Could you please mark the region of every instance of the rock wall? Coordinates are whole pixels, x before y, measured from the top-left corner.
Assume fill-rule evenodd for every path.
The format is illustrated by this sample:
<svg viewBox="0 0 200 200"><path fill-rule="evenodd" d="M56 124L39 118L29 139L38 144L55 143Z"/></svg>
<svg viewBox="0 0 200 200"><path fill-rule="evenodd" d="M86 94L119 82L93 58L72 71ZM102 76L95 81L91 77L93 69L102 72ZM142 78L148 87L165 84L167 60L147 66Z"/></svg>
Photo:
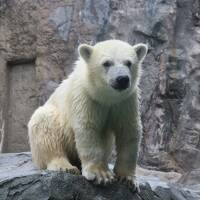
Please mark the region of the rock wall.
<svg viewBox="0 0 200 200"><path fill-rule="evenodd" d="M140 164L155 169L185 171L195 168L200 165L200 69L199 65L200 43L200 2L196 0L122 0L85 0L81 1L69 0L40 0L36 1L20 0L0 0L0 103L0 132L2 152L23 151L28 150L26 124L30 114L36 107L43 104L54 89L71 71L77 55L77 45L84 42L92 44L99 41L112 38L124 40L132 44L140 42L148 43L149 51L143 66L143 73L140 86L142 91L141 104L142 117L144 132L139 160ZM12 69L22 76L22 83L34 82L35 86L32 90L32 94L25 97L27 101L22 101L16 97L16 89L21 94L26 93L27 89L11 83ZM25 71L20 73L20 66L32 66L28 76ZM15 120L15 115L23 120ZM16 147L11 147L13 139ZM16 110L10 109L16 106ZM21 118L26 115L26 119ZM18 140L15 140L17 134Z"/></svg>

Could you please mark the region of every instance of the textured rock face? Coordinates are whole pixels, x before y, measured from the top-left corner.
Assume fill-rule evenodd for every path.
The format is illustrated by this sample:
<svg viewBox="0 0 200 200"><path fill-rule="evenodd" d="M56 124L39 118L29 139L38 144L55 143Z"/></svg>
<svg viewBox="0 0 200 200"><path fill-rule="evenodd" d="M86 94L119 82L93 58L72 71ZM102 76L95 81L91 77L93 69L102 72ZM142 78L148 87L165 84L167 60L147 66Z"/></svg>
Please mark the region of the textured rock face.
<svg viewBox="0 0 200 200"><path fill-rule="evenodd" d="M188 189L180 185L175 184L171 185L166 182L160 181L159 178L155 179L155 174L152 176L146 176L140 177L140 193L129 190L125 185L121 185L117 182L107 186L97 186L87 180L81 176L73 175L63 172L40 171L34 168L29 153L21 153L17 154L8 154L0 155L0 199L5 200L25 199L36 200L44 199L63 200L70 200L74 199L81 200L199 200L200 196L200 193L194 189Z"/></svg>
<svg viewBox="0 0 200 200"><path fill-rule="evenodd" d="M144 133L140 155L140 164L154 168L166 170L173 170L186 171L200 166L200 69L199 65L200 43L200 6L198 0L128 0L124 1L116 0L85 0L81 1L65 0L44 1L10 0L0 0L0 7L0 122L1 148L3 152L20 151L29 149L27 141L26 119L15 120L15 116L19 116L17 109L11 109L14 101L19 102L20 113L28 118L34 108L44 103L59 82L68 75L72 69L73 63L77 56L77 47L79 43L87 42L92 43L111 38L121 39L134 44L140 42L149 43L149 52L144 64L140 87L142 91L141 104L142 118L144 129ZM17 74L20 69L18 65L25 65L32 66L32 72L28 76L32 77L31 81L36 84L31 95L26 96L27 101L20 101L10 91L21 87L14 88L9 78L12 74L10 64ZM17 141L12 130L22 130ZM22 75L22 83L30 80ZM15 147L11 147L11 141L16 141ZM22 88L19 92L26 93L26 88ZM15 124L21 124L19 129ZM16 99L11 101L10 97Z"/></svg>
<svg viewBox="0 0 200 200"><path fill-rule="evenodd" d="M195 185L199 185L200 187L200 168L199 168L197 169L196 169L186 173L183 175L182 176L179 180L178 182L184 185L191 186Z"/></svg>
<svg viewBox="0 0 200 200"><path fill-rule="evenodd" d="M153 165L159 162L162 169L173 168L187 170L198 167L200 163L200 153L199 138L200 134L199 123L200 125L199 116L200 113L199 106L200 95L199 90L200 85L199 80L199 63L198 58L200 46L197 38L199 34L199 23L195 16L198 15L199 1L176 1L172 1L168 4L164 1L157 1L154 8L158 9L158 20L162 28L156 32L161 34L166 40L158 41L158 37L154 38L154 44L151 52L154 58L154 68L157 73L151 95L149 100L145 94L148 94L146 85L142 79L141 86L144 95L142 95L143 103L142 102L144 131L143 150L141 154L144 156L143 162L152 162ZM149 75L146 69L144 75L147 79L147 83L153 80ZM148 65L145 65L145 69L150 66L147 58ZM167 6L165 10L163 3Z"/></svg>

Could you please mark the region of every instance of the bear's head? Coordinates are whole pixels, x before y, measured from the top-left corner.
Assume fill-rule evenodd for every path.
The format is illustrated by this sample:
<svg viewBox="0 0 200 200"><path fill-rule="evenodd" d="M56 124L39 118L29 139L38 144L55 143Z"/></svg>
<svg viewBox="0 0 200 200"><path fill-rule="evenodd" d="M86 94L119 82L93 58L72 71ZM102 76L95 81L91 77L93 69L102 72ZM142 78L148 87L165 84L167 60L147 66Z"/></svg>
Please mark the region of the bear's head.
<svg viewBox="0 0 200 200"><path fill-rule="evenodd" d="M78 50L80 56L84 61L86 65L89 82L88 86L88 90L95 99L106 101L113 103L125 98L131 94L137 87L138 82L140 75L140 65L145 57L147 53L147 45L141 43L136 45L132 46L125 42L118 40L108 40L106 41L100 42L93 46L85 44L80 45Z"/></svg>

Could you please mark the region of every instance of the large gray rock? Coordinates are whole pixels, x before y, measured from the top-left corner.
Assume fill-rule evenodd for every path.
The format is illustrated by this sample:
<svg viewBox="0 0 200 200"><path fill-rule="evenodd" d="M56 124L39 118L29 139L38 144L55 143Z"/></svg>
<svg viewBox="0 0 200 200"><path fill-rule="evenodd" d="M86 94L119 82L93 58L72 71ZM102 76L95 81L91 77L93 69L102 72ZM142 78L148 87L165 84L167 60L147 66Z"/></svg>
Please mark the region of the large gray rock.
<svg viewBox="0 0 200 200"><path fill-rule="evenodd" d="M166 182L160 181L154 177L144 176L139 178L140 186L140 192L133 192L124 185L119 184L117 182L111 185L105 186L99 186L95 185L91 182L88 182L84 177L70 174L63 172L40 171L35 168L32 162L30 153L20 153L16 154L0 154L0 200L41 200L47 199L58 200L70 200L74 199L81 200L199 200L200 196L200 191L198 192L190 189L182 188L176 184L171 185Z"/></svg>
<svg viewBox="0 0 200 200"><path fill-rule="evenodd" d="M184 186L187 186L187 188L190 188L199 192L200 194L200 168L193 170L182 175L182 177L177 181Z"/></svg>

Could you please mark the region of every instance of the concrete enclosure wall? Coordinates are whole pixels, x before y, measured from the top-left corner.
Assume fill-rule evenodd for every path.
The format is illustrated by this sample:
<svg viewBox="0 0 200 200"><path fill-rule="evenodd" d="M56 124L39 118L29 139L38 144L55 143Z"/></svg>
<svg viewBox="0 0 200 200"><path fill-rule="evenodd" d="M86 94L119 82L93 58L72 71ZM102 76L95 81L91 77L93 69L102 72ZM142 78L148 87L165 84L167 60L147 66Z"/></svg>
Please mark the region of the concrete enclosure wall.
<svg viewBox="0 0 200 200"><path fill-rule="evenodd" d="M35 62L30 62L28 63L20 63L8 66L8 84L7 82L8 95L7 100L8 100L6 121L5 142L5 152L9 152L29 151L27 132L27 124L30 117L34 111L38 106L38 99L36 89Z"/></svg>

